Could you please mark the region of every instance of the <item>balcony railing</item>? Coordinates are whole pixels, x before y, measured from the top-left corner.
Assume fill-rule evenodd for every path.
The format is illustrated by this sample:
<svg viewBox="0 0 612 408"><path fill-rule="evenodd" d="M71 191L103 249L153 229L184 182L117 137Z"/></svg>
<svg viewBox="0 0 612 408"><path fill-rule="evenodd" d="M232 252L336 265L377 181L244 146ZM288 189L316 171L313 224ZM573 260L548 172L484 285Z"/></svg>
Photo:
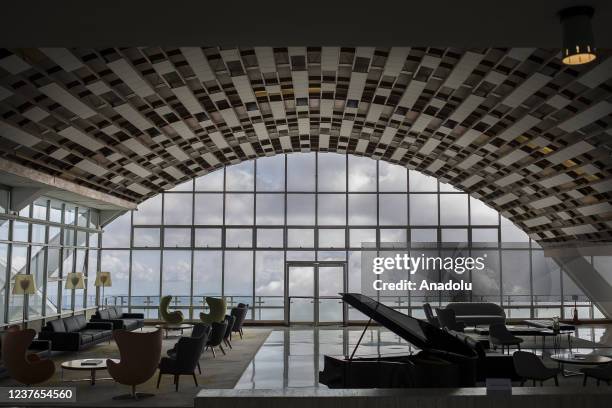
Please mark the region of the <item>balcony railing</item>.
<svg viewBox="0 0 612 408"><path fill-rule="evenodd" d="M531 295L507 295L502 298L502 305L508 318L550 317L557 316L564 318L572 318L572 313L574 306L573 296L564 296L563 303L560 297L554 297L550 295L533 295L533 305ZM265 296L227 295L225 297L229 309L240 303L249 303L252 309L248 319L259 320L283 320L284 304L284 296ZM404 313L409 313L417 317L423 317L422 304L429 303L435 306L443 306L449 302L458 300L448 296L432 295L426 296L380 296L379 301L391 307ZM123 307L132 311L143 311L146 318L156 319L160 296L135 296L121 295L106 295L104 301L105 305L114 305ZM170 309L183 310L188 319L198 319L198 312L208 310L205 300L206 296L220 297L219 294L193 296L191 303L189 295L181 295L173 296ZM580 317L590 319L603 317L594 305L586 296L577 296L576 305ZM499 303L501 297L494 295L473 295L466 301L481 302L479 301Z"/></svg>

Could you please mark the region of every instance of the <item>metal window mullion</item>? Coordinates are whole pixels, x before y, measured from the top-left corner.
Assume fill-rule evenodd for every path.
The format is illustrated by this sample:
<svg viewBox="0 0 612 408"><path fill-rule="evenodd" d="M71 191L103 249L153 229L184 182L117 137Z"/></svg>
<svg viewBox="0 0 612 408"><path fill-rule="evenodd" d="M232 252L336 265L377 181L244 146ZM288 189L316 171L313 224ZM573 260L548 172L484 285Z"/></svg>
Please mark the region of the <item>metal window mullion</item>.
<svg viewBox="0 0 612 408"><path fill-rule="evenodd" d="M225 268L226 246L226 203L227 181L226 168L224 165L223 170L223 182L222 205L222 221L223 227L221 230L221 251L222 255L221 262L221 297L223 298L225 295Z"/></svg>
<svg viewBox="0 0 612 408"><path fill-rule="evenodd" d="M255 160L254 158L253 173L254 174L253 179L254 183L253 188L253 227L251 232L252 264L252 305L254 305L250 309L251 318L254 318L255 306L256 308L255 299L255 290L256 286L255 282L256 278L256 272L257 250L256 252L257 244L257 197L258 199L257 190L257 157Z"/></svg>
<svg viewBox="0 0 612 408"><path fill-rule="evenodd" d="M194 225L195 219L195 178L191 179L192 187L192 213L191 217L192 221L191 226L191 252L190 275L191 275L189 299L189 313L190 319L195 319L194 312L194 303L193 299L194 287L194 278L195 270L194 272L195 252L195 229Z"/></svg>
<svg viewBox="0 0 612 408"><path fill-rule="evenodd" d="M134 228L133 223L134 213L132 209L130 212L130 229L129 227L130 235L129 239L130 241L129 259L128 272L128 312L132 312L131 307L132 285L133 276L132 275L133 267L132 269L133 258L133 254L132 254L134 246Z"/></svg>
<svg viewBox="0 0 612 408"><path fill-rule="evenodd" d="M165 194L166 193L162 192L161 209L161 215L160 238L160 256L159 275L159 279L158 298L160 301L163 291L163 273L164 269L165 235Z"/></svg>

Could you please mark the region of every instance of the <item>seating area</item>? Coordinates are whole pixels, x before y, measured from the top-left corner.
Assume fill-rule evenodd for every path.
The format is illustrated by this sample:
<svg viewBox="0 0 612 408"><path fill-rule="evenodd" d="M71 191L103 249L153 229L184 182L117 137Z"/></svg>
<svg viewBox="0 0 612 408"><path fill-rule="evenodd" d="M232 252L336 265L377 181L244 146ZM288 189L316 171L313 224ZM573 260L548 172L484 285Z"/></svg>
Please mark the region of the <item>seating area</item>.
<svg viewBox="0 0 612 408"><path fill-rule="evenodd" d="M117 383L129 387L129 393L112 396L117 400L152 398L156 393L138 391L138 386L148 382L157 374L156 388L164 387L161 380L167 375L172 375L175 393L179 391L180 376L187 375L192 377L195 387L199 385L198 376L205 379L209 374L203 361L207 360L205 351L210 349L212 358L218 359L215 348L221 351L224 357L233 347L230 337L232 333L240 333L238 341L242 344L244 332L243 324L248 311L248 305L240 304L230 310L230 314L224 316L222 320L210 323L198 322L191 324L191 332L179 337L173 336L163 340L163 330L145 326L142 314L122 312L121 308L111 307L97 310L88 323L83 315L56 319L48 322L39 333L32 329L22 330L16 325L1 333L2 353L2 369L10 379L24 385L31 385L48 382L61 370L61 378L59 384L63 383L65 370L89 371L91 386L96 384L95 371L107 370L111 379ZM103 355L110 349L118 353L118 358ZM84 354L93 356L85 359L78 359ZM57 359L63 362L57 365Z"/></svg>

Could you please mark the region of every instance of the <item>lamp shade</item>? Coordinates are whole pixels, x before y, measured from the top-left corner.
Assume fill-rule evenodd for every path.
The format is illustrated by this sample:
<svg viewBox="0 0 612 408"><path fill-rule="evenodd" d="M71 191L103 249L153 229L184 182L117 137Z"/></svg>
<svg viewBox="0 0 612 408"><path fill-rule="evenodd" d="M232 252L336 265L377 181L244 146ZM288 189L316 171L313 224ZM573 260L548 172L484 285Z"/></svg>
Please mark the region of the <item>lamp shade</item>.
<svg viewBox="0 0 612 408"><path fill-rule="evenodd" d="M36 286L33 275L21 274L17 274L15 277L15 282L13 287L12 294L17 295L27 295L25 294L31 295L36 293Z"/></svg>
<svg viewBox="0 0 612 408"><path fill-rule="evenodd" d="M108 287L112 286L111 273L102 271L98 273L96 277L95 286L100 287Z"/></svg>
<svg viewBox="0 0 612 408"><path fill-rule="evenodd" d="M578 65L588 63L596 59L594 41L594 37L591 24L591 19L594 12L593 8L586 6L577 6L565 9L559 12L562 28L563 39L562 48L562 62L567 65Z"/></svg>
<svg viewBox="0 0 612 408"><path fill-rule="evenodd" d="M76 272L74 273L69 273L66 279L65 288L68 289L83 289L85 288L84 284L84 280L83 273L81 272Z"/></svg>

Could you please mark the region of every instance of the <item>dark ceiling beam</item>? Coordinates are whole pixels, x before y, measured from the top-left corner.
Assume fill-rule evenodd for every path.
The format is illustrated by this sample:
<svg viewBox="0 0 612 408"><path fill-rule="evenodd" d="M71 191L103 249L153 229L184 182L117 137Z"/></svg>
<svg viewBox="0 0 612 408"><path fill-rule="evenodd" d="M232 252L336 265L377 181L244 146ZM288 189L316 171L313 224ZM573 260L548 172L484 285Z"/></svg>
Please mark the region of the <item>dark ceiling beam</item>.
<svg viewBox="0 0 612 408"><path fill-rule="evenodd" d="M174 46L218 45L222 46L275 45L279 46L306 45L384 46L388 45L474 47L528 47L559 48L561 43L561 29L557 15L558 10L574 5L591 5L595 10L593 25L597 46L603 48L612 47L612 3L608 0L514 0L510 1L462 0L399 1L395 0L360 1L328 1L314 0L298 3L276 0L234 2L138 0L105 0L94 3L80 0L50 1L4 1L0 7L0 39L3 47L77 46L88 47L159 45Z"/></svg>

